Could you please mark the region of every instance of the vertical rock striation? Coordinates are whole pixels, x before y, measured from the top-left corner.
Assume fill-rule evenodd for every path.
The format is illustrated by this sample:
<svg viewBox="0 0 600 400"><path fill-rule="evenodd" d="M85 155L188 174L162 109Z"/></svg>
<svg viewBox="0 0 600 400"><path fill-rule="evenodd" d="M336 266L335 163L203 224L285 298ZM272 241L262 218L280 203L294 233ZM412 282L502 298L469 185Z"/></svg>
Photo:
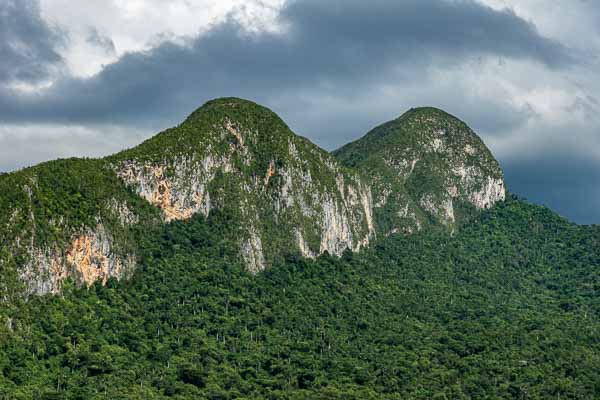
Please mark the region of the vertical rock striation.
<svg viewBox="0 0 600 400"><path fill-rule="evenodd" d="M59 292L65 279L69 277L82 284L90 285L97 281L101 281L104 285L110 277L119 279L127 273L132 271L135 265L135 255L129 255L123 259L113 251L113 239L100 222L94 230L88 230L84 233L74 236L66 250L62 250L57 246L52 246L41 248L32 243L27 247L28 260L21 271L20 277L27 285L27 293L40 295Z"/></svg>

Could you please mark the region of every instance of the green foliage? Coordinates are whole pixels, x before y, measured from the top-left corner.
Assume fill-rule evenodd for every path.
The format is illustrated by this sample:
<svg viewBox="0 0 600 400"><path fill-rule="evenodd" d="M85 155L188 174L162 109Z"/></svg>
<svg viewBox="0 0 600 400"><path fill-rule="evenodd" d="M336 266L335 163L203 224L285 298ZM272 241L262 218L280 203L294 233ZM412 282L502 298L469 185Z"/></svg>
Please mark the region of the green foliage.
<svg viewBox="0 0 600 400"><path fill-rule="evenodd" d="M19 232L33 232L35 243L62 243L69 239L74 229L82 226L93 227L97 224L97 217L104 217L109 223L116 219L115 215L110 215L108 206L111 202L127 204L131 208L147 213L148 217L156 215L139 197L128 191L110 168L106 161L98 159L79 159L73 158L48 162L10 174L0 176L0 223L4 229L12 229Z"/></svg>
<svg viewBox="0 0 600 400"><path fill-rule="evenodd" d="M289 140L299 147L300 152L306 157L302 163L309 166L318 164L319 157L330 157L328 153L313 144L305 138L295 135L280 117L272 111L253 102L236 98L221 98L208 102L191 114L184 122L153 137L132 149L121 152L109 158L112 162L127 160L148 161L165 161L166 154L171 160L192 155L201 156L210 153L218 155L226 153L231 145L241 145L240 138L233 135L224 128L225 123L231 123L230 128L241 130L244 145L253 156L252 164L248 165L238 161L235 166L247 174L264 174L272 157L288 155ZM275 159L275 163L285 163L291 160ZM323 179L334 179L324 175Z"/></svg>
<svg viewBox="0 0 600 400"><path fill-rule="evenodd" d="M336 258L325 255L314 261L292 258L253 278L237 262L237 250L226 231L231 216L215 211L207 221L199 217L148 231L141 246L142 262L134 279L86 288L68 287L62 295L36 298L6 313L0 329L0 398L123 399L203 398L220 399L316 399L595 398L600 396L600 251L600 228L578 227L543 208L510 199L465 225L454 237L435 231L408 236L393 235L364 252Z"/></svg>

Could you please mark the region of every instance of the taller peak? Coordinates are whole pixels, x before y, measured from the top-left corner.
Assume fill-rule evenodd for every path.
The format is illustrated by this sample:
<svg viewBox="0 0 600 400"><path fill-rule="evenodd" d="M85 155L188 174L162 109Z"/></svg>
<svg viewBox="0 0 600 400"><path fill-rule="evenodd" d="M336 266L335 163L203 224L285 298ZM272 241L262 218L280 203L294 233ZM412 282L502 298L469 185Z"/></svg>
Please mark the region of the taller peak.
<svg viewBox="0 0 600 400"><path fill-rule="evenodd" d="M201 106L194 111L191 115L213 111L227 112L231 110L248 109L260 109L264 111L271 111L267 109L267 108L249 100L233 97L224 97L210 100L206 102Z"/></svg>
<svg viewBox="0 0 600 400"><path fill-rule="evenodd" d="M458 118L441 109L431 106L422 106L420 107L414 107L408 110L404 115L413 115L434 116L438 116L449 117L454 119L458 119Z"/></svg>
<svg viewBox="0 0 600 400"><path fill-rule="evenodd" d="M251 151L258 151L257 146L266 150L276 142L287 141L288 137L295 136L281 118L274 112L268 108L248 100L231 97L210 100L194 111L178 126L165 130L132 149L120 153L112 158L128 159L132 158L162 160L175 157L188 156L205 152L209 147L216 151L225 151L233 144L238 143L233 147L243 150L245 144Z"/></svg>
<svg viewBox="0 0 600 400"><path fill-rule="evenodd" d="M340 167L332 156L306 139L294 134L274 112L253 102L236 98L224 98L210 101L191 114L183 124L158 135L129 152L115 157L113 167L124 182L147 201L161 209L165 221L185 220L198 213L207 218L214 209L236 217L226 229L232 229L244 260L250 271L257 272L284 255L291 252L313 257L326 251L332 254L340 254L347 249L358 249L368 244L374 234L370 203L370 191L357 175Z"/></svg>

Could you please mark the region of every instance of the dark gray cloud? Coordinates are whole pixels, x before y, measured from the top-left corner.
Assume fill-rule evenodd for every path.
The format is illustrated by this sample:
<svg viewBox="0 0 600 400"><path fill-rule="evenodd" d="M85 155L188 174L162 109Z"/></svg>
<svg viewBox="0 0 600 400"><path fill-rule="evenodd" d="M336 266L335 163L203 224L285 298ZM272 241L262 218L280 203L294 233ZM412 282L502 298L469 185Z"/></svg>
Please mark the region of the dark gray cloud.
<svg viewBox="0 0 600 400"><path fill-rule="evenodd" d="M40 16L39 4L33 0L1 0L0 8L0 84L20 82L25 83L36 83L48 78L52 69L58 67L62 62L62 58L57 50L65 42L65 36L58 30L48 25Z"/></svg>
<svg viewBox="0 0 600 400"><path fill-rule="evenodd" d="M580 159L573 157L557 157L549 155L550 157L517 161L510 161L503 163L504 170L510 191L535 203L547 206L572 221L585 224L595 223L600 225L600 208L597 203L600 198L600 161Z"/></svg>
<svg viewBox="0 0 600 400"><path fill-rule="evenodd" d="M128 54L92 78L80 79L65 77L45 92L33 96L5 91L0 97L0 120L7 122L27 121L78 122L134 122L156 120L173 122L209 98L226 95L244 96L269 103L272 98L286 96L292 98L296 89L324 94L329 88L352 95L388 80L426 79L426 66L430 64L457 64L469 57L492 54L512 58L530 59L554 69L571 63L570 53L565 47L540 35L532 24L523 20L510 11L495 11L473 1L408 0L400 2L388 0L363 1L359 0L307 0L291 2L282 12L281 21L289 30L286 34L274 33L247 34L233 18L185 46L166 42L149 52Z"/></svg>

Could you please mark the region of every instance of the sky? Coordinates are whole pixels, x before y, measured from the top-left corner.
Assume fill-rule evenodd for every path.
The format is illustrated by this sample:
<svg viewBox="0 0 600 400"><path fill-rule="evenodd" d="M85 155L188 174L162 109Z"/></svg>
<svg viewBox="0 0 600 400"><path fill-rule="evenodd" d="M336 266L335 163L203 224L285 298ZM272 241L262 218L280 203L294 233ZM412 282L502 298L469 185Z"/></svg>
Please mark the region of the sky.
<svg viewBox="0 0 600 400"><path fill-rule="evenodd" d="M547 207L578 223L600 225L600 2L591 0L212 0L0 0L0 171L11 171L47 160L74 156L99 157L131 146L179 122L209 99L225 96L245 97L273 109L298 133L330 151L365 134L368 130L416 106L435 106L450 112L470 125L488 145L504 169L509 191Z"/></svg>

